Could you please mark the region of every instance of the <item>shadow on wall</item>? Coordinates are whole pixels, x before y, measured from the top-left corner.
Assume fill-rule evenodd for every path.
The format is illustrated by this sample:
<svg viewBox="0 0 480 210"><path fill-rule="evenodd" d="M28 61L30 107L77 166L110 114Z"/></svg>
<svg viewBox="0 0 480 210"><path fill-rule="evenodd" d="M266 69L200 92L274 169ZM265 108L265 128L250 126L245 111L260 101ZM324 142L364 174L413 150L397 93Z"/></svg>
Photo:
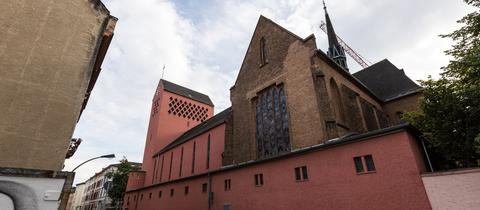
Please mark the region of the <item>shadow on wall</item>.
<svg viewBox="0 0 480 210"><path fill-rule="evenodd" d="M33 190L26 186L25 185L10 181L4 181L0 180L0 205L2 208L7 207L6 209L31 210L37 210L38 208L36 197L36 195ZM13 208L8 208L10 206Z"/></svg>

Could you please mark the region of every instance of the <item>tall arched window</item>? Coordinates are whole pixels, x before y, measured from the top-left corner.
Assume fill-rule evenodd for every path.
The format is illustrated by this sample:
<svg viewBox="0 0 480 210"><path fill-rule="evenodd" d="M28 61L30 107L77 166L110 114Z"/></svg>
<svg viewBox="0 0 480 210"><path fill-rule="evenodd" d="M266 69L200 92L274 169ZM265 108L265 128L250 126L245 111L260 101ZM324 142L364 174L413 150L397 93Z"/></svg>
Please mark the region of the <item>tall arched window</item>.
<svg viewBox="0 0 480 210"><path fill-rule="evenodd" d="M263 36L260 40L260 54L261 66L266 64L267 62L266 45L266 41L264 37Z"/></svg>
<svg viewBox="0 0 480 210"><path fill-rule="evenodd" d="M333 108L335 113L336 121L339 122L344 123L345 121L345 115L343 107L343 103L342 101L341 94L337 85L336 81L332 78L330 80L331 98L332 96Z"/></svg>

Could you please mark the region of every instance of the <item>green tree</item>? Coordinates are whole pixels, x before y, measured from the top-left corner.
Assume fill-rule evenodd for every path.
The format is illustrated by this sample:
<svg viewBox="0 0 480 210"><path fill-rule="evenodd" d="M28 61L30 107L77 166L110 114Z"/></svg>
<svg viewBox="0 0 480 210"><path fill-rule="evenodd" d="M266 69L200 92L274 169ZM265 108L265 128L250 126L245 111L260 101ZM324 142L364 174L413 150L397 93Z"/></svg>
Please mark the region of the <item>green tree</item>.
<svg viewBox="0 0 480 210"><path fill-rule="evenodd" d="M424 97L421 103L421 112L412 112L404 114L404 119L420 129L424 134L428 142L429 151L433 157L434 166L438 169L445 169L463 167L480 166L480 15L479 11L475 11L456 21L463 26L448 35L439 35L444 38L451 38L454 42L452 48L444 52L453 58L447 66L442 68L442 72L439 79L435 80L430 77L426 80L420 81L424 89ZM480 9L480 0L463 0L468 4Z"/></svg>
<svg viewBox="0 0 480 210"><path fill-rule="evenodd" d="M106 174L107 178L112 178L112 183L108 191L108 195L112 200L112 206L116 206L122 202L125 192L128 179L128 173L131 171L139 170L141 168L137 165L133 164L130 162L124 157L120 162L120 163L115 171Z"/></svg>

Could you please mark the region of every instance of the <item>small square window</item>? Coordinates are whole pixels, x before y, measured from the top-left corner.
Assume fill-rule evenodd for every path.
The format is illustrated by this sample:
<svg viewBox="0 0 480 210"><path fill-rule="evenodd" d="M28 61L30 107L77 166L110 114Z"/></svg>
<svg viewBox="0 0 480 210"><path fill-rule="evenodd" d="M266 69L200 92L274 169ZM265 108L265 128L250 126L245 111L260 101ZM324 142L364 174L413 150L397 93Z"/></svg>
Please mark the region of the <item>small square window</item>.
<svg viewBox="0 0 480 210"><path fill-rule="evenodd" d="M307 167L306 166L302 166L300 167L296 167L294 171L295 173L295 177L296 181L304 181L308 180L309 176L308 178L308 174Z"/></svg>
<svg viewBox="0 0 480 210"><path fill-rule="evenodd" d="M174 189L171 189L170 192L170 193L171 198L174 194Z"/></svg>
<svg viewBox="0 0 480 210"><path fill-rule="evenodd" d="M225 179L224 182L224 190L227 191L231 189L231 179Z"/></svg>
<svg viewBox="0 0 480 210"><path fill-rule="evenodd" d="M255 186L263 186L263 174L256 174L254 175L255 181Z"/></svg>
<svg viewBox="0 0 480 210"><path fill-rule="evenodd" d="M364 156L354 157L355 168L357 173L361 173L365 172L365 167L367 171L368 172L372 172L376 171L376 169L374 163L373 156L371 155L366 155ZM362 160L363 158L363 162Z"/></svg>
<svg viewBox="0 0 480 210"><path fill-rule="evenodd" d="M207 183L203 183L202 186L202 193L206 193L208 189L208 184Z"/></svg>
<svg viewBox="0 0 480 210"><path fill-rule="evenodd" d="M189 192L189 187L187 186L186 185L184 189L184 193L186 196Z"/></svg>

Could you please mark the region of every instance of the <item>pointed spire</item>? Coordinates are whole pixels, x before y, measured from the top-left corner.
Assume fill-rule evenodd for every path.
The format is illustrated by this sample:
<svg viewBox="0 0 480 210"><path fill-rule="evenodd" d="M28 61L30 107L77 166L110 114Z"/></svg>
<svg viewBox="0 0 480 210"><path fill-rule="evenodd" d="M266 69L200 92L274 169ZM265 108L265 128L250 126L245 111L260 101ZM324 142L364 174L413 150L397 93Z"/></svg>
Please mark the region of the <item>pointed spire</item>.
<svg viewBox="0 0 480 210"><path fill-rule="evenodd" d="M345 52L343 48L339 43L329 16L327 10L326 6L325 1L323 1L323 5L324 7L327 31L329 45L328 52L327 54L338 64L343 67L347 72L348 70L346 59Z"/></svg>

